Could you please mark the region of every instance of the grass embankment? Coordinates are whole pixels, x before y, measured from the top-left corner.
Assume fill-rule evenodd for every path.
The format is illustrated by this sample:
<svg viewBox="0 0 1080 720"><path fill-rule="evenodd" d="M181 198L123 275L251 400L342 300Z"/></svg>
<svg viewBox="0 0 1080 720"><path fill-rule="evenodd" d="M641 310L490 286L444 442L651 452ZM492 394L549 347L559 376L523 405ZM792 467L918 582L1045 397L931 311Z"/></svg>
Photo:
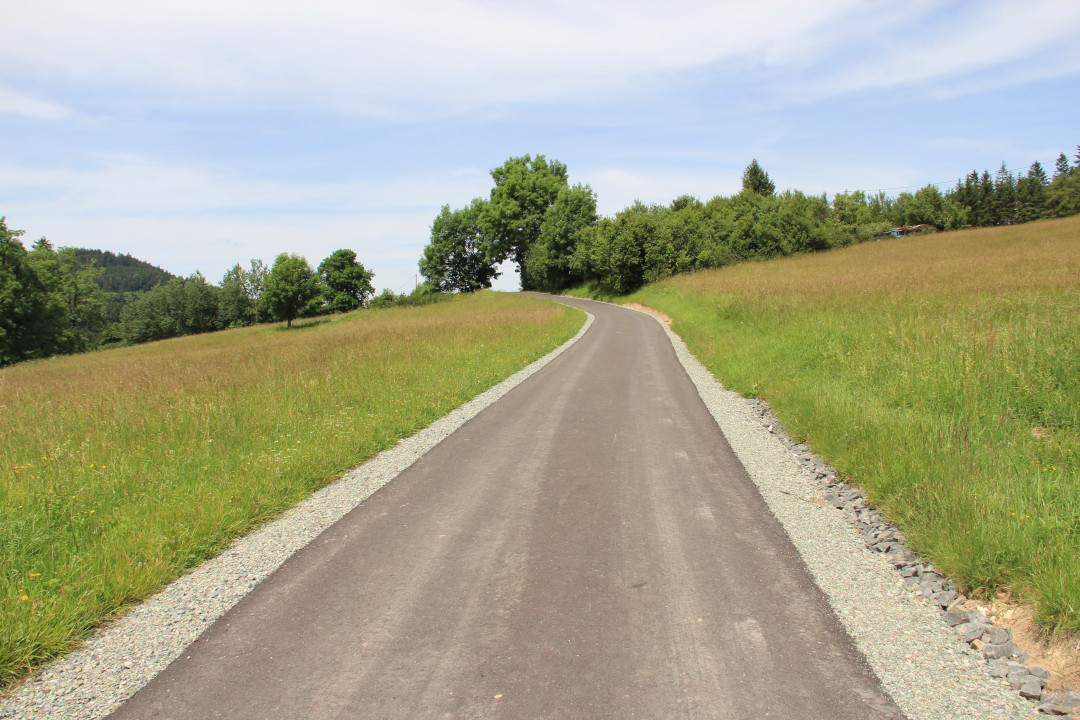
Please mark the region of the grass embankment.
<svg viewBox="0 0 1080 720"><path fill-rule="evenodd" d="M743 395L766 398L793 436L804 440L860 487L905 531L911 545L975 593L1007 589L1034 603L1037 618L1044 628L1080 632L1080 218L1018 226L957 232L861 245L841 250L674 277L624 298L654 307L673 318L673 328L724 384Z"/></svg>
<svg viewBox="0 0 1080 720"><path fill-rule="evenodd" d="M44 659L70 648L89 630L130 602L145 596L352 467L435 420L568 339L584 321L580 312L525 297L483 293L428 307L366 311L294 327L264 326L19 365L0 371L0 681L10 681Z"/></svg>

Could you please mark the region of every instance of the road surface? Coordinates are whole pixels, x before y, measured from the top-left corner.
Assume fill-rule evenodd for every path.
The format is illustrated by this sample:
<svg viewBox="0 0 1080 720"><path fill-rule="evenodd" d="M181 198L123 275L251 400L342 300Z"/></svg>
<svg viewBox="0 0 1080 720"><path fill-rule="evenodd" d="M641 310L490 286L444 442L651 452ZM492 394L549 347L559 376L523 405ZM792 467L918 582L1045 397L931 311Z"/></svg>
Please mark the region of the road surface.
<svg viewBox="0 0 1080 720"><path fill-rule="evenodd" d="M832 720L902 717L848 637L703 404L656 320L634 311L586 301L567 301L592 311L596 323L572 348L449 437L284 564L197 640L184 655L112 715L116 720L136 718L509 718L788 718Z"/></svg>

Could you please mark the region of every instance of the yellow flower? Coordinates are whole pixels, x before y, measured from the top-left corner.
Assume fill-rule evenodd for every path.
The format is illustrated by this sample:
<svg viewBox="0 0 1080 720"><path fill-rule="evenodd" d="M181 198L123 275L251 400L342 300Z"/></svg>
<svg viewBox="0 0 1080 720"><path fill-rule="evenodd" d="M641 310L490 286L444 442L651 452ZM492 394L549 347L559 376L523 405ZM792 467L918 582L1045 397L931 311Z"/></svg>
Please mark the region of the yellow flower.
<svg viewBox="0 0 1080 720"><path fill-rule="evenodd" d="M29 599L30 598L26 595L22 595L20 598L21 601L28 601Z"/></svg>
<svg viewBox="0 0 1080 720"><path fill-rule="evenodd" d="M32 573L28 576L32 578L36 577L40 577L41 573Z"/></svg>

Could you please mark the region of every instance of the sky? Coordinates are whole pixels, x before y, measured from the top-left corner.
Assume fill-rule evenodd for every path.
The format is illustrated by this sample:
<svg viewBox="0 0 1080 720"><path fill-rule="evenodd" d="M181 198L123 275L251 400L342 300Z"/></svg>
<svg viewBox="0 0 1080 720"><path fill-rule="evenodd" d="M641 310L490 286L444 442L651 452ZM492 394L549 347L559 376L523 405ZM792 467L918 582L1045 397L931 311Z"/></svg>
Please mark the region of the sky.
<svg viewBox="0 0 1080 720"><path fill-rule="evenodd" d="M1080 134L1080 2L1043 0L961 2L821 0L810 2L497 1L233 0L39 0L7 4L0 30L0 214L30 242L45 235L53 244L131 254L180 276L199 272L216 283L230 266L289 252L303 254L313 267L339 247L354 250L380 290L411 291L432 220L445 203L455 209L491 192L490 171L511 157L542 154L567 164L571 183L586 183L597 193L599 212L609 216L636 201L665 204L684 193L707 199L738 192L742 170L756 158L778 187L816 194L854 190L900 192L936 183L944 189L972 170L1025 170L1037 159L1050 171L1060 152L1075 157ZM509 265L495 287L516 290L517 276Z"/></svg>

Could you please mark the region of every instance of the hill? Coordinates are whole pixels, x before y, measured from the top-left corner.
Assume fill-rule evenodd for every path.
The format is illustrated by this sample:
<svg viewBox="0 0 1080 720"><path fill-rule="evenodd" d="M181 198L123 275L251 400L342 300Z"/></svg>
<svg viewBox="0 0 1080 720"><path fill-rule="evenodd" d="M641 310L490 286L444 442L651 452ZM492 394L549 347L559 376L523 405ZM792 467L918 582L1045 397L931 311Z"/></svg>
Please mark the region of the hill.
<svg viewBox="0 0 1080 720"><path fill-rule="evenodd" d="M77 247L75 251L76 258L86 267L90 267L92 263L104 271L96 283L107 293L139 293L172 280L176 275L144 261L126 254L117 255L106 250L95 250Z"/></svg>
<svg viewBox="0 0 1080 720"><path fill-rule="evenodd" d="M103 290L110 293L142 292L164 283L176 276L158 267L127 254L118 255L110 251L76 248L75 253L77 260L84 266L95 265L103 271L97 282Z"/></svg>

